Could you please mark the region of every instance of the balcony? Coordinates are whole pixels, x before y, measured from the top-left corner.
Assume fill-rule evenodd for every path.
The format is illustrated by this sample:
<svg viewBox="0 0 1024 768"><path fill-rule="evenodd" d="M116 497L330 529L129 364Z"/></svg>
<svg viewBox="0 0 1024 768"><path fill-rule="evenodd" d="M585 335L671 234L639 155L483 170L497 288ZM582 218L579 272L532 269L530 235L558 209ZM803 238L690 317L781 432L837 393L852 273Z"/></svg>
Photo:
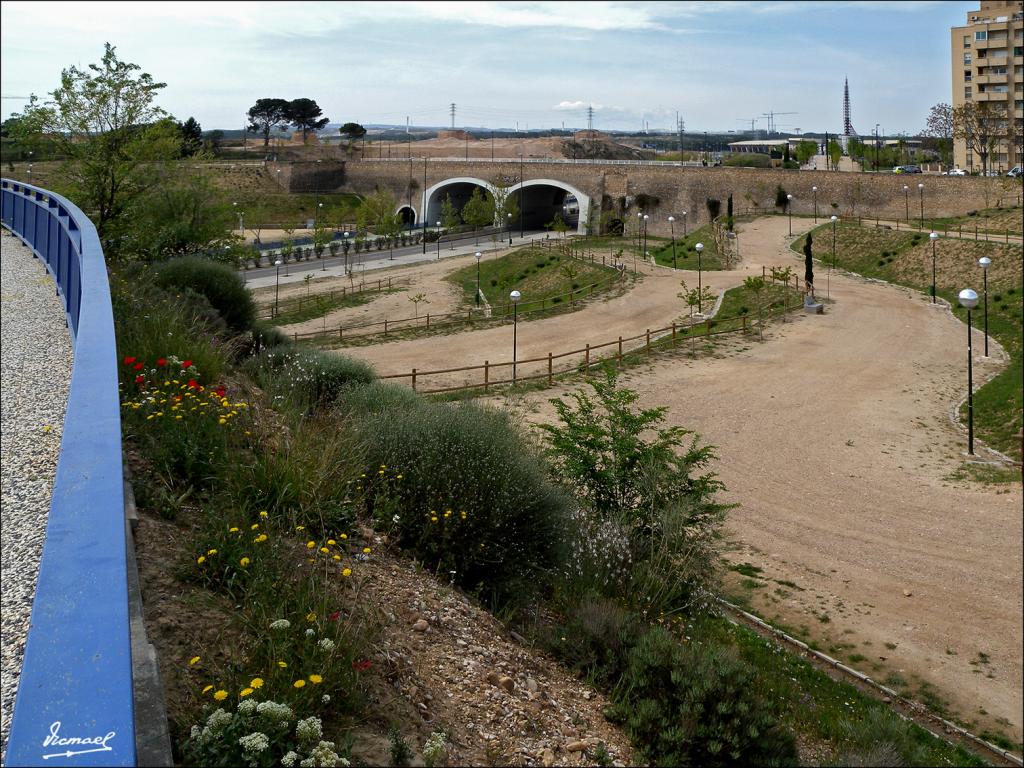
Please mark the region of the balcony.
<svg viewBox="0 0 1024 768"><path fill-rule="evenodd" d="M977 84L1007 84L1008 80L1008 73L1003 73L1001 74L987 74L975 76L972 81Z"/></svg>
<svg viewBox="0 0 1024 768"><path fill-rule="evenodd" d="M1009 100L1010 92L987 92L983 93L976 93L973 97L973 101L978 102L1005 102Z"/></svg>

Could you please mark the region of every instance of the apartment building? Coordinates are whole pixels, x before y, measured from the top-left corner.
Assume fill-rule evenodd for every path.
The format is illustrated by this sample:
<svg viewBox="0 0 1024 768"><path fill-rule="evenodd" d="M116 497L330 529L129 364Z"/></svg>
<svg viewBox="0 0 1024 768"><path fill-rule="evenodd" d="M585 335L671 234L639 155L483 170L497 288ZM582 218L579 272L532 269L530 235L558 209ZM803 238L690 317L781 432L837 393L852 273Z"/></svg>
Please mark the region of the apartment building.
<svg viewBox="0 0 1024 768"><path fill-rule="evenodd" d="M968 102L997 104L1012 124L994 132L1000 134L988 157L989 169L1003 172L1022 164L1021 138L1024 133L1024 0L981 0L979 10L968 12L966 25L951 28L952 73L953 92L952 104L954 108ZM982 162L977 152L969 150L965 140L955 140L954 145L954 164L966 170L981 170Z"/></svg>

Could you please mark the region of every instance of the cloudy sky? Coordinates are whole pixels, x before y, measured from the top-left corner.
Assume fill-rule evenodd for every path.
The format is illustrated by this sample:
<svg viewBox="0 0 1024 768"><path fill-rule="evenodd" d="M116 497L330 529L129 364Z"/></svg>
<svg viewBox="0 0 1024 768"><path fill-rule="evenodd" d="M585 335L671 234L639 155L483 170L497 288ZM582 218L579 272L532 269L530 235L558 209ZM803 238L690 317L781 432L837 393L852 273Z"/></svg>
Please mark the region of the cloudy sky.
<svg viewBox="0 0 1024 768"><path fill-rule="evenodd" d="M58 86L61 68L100 61L105 40L115 45L122 60L136 63L166 85L158 103L181 120L194 115L205 129L242 127L247 109L260 97L315 98L332 122L378 123L448 125L449 103L456 102L456 125L489 128L586 127L586 105L594 104L596 129L672 129L678 110L688 131L740 129L767 111L798 113L775 118L779 128L817 131L842 129L842 78L849 76L855 130L868 134L878 122L886 133L918 132L932 103L951 100L949 33L979 3L936 0L817 2L708 2L131 2L0 2L0 88L4 119L25 103L10 97L44 94Z"/></svg>

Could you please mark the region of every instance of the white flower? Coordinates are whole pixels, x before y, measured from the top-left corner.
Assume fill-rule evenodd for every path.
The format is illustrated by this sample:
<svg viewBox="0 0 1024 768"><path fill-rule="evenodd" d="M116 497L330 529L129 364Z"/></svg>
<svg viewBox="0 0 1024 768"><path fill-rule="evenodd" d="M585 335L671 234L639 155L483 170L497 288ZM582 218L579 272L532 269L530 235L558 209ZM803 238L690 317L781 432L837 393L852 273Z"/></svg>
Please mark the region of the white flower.
<svg viewBox="0 0 1024 768"><path fill-rule="evenodd" d="M281 758L281 764L287 768L292 768L300 756L295 751L290 751Z"/></svg>
<svg viewBox="0 0 1024 768"><path fill-rule="evenodd" d="M257 710L257 702L250 698L249 699L245 699L238 705L238 713L245 716L252 716Z"/></svg>
<svg viewBox="0 0 1024 768"><path fill-rule="evenodd" d="M258 704L257 709L258 714L266 718L272 722L281 724L289 722L293 716L292 710L286 705L271 701L265 701Z"/></svg>
<svg viewBox="0 0 1024 768"><path fill-rule="evenodd" d="M331 699L330 695L326 694L325 694L321 697L321 701L324 705L329 703Z"/></svg>
<svg viewBox="0 0 1024 768"><path fill-rule="evenodd" d="M296 737L300 743L310 744L319 741L322 735L322 725L321 720L317 717L313 716L297 722L295 731Z"/></svg>
<svg viewBox="0 0 1024 768"><path fill-rule="evenodd" d="M275 630L282 630L290 628L291 625L289 620L285 619L278 619L270 624L270 629Z"/></svg>
<svg viewBox="0 0 1024 768"><path fill-rule="evenodd" d="M333 651L336 647L334 642L329 638L324 638L319 641L318 645L320 649L326 652Z"/></svg>
<svg viewBox="0 0 1024 768"><path fill-rule="evenodd" d="M305 631L305 635L308 637L311 637L315 636L315 631L311 628L310 628Z"/></svg>
<svg viewBox="0 0 1024 768"><path fill-rule="evenodd" d="M211 713L207 720L207 727L212 734L217 734L233 721L233 716L220 707Z"/></svg>
<svg viewBox="0 0 1024 768"><path fill-rule="evenodd" d="M242 747L245 752L252 753L257 753L262 752L269 748L269 740L267 736L260 732L255 732L238 739L238 742Z"/></svg>

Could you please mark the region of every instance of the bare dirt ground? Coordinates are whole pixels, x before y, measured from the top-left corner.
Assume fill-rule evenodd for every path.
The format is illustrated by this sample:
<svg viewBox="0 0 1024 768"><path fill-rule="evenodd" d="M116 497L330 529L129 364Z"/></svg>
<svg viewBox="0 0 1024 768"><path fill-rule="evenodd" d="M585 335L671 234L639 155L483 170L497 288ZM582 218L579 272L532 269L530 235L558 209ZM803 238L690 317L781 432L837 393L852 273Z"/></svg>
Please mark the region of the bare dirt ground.
<svg viewBox="0 0 1024 768"><path fill-rule="evenodd" d="M1022 571L1024 567L1020 486L992 487L948 479L962 464L966 438L947 416L964 391L964 326L944 308L911 291L833 273L829 313L771 326L764 343L733 344L730 353L697 361L663 358L623 375L624 382L641 393L643 406L668 405L670 421L695 430L718 449L717 471L727 487L726 499L741 505L729 514L730 558L765 569L762 576L795 585L772 595L754 597L757 611L792 627L806 626L813 639L854 643L864 660L857 664L879 680L896 673L917 693L925 682L961 717L981 728L1003 719L1012 738L1020 741L1022 730ZM594 304L578 313L519 324L520 358L659 326L678 312L678 277L647 267L650 274L625 296ZM473 364L507 358L511 328L504 327L347 350L374 363L381 373ZM800 264L787 249L787 220L769 217L745 225L742 268L705 276L715 290L731 286L765 265ZM517 396L512 403L531 423L554 418L548 398L568 390L564 388ZM976 376L996 371L1001 361L975 359ZM817 284L824 285L825 266L818 265Z"/></svg>

